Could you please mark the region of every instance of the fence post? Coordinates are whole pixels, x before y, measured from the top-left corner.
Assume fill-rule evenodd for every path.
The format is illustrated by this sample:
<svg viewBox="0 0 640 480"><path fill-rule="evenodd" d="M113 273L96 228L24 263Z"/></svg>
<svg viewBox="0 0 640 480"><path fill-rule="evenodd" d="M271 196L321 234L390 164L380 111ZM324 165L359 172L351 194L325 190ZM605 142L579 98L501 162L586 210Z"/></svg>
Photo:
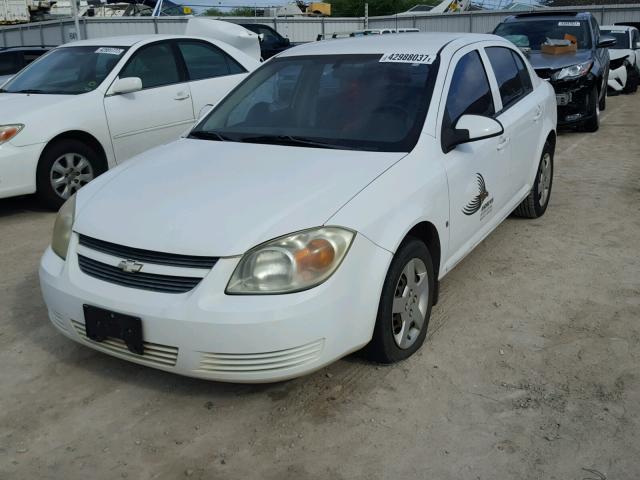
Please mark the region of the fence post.
<svg viewBox="0 0 640 480"><path fill-rule="evenodd" d="M153 18L154 28L154 33L157 34L159 33L157 18L159 17L151 17Z"/></svg>
<svg viewBox="0 0 640 480"><path fill-rule="evenodd" d="M40 42L41 46L44 46L44 36L43 27L41 23L39 26L39 32Z"/></svg>
<svg viewBox="0 0 640 480"><path fill-rule="evenodd" d="M321 17L321 29L322 37L324 40L325 36L325 24L324 17Z"/></svg>
<svg viewBox="0 0 640 480"><path fill-rule="evenodd" d="M60 32L61 44L65 44L64 27L63 21L61 19L59 24L60 30Z"/></svg>
<svg viewBox="0 0 640 480"><path fill-rule="evenodd" d="M469 12L469 33L473 33L473 13L471 12Z"/></svg>

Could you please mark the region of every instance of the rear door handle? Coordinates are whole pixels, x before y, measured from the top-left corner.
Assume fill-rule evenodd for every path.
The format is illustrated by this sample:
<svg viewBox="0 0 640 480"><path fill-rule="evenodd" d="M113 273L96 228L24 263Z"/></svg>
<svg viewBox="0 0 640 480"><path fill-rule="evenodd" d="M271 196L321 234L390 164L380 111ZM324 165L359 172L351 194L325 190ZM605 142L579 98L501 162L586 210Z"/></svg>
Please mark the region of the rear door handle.
<svg viewBox="0 0 640 480"><path fill-rule="evenodd" d="M534 122L536 122L541 118L543 113L543 109L542 106L538 105L536 109L536 112L534 117L533 118Z"/></svg>
<svg viewBox="0 0 640 480"><path fill-rule="evenodd" d="M497 146L497 150L503 150L508 144L510 140L510 138L508 137L501 137Z"/></svg>
<svg viewBox="0 0 640 480"><path fill-rule="evenodd" d="M190 98L190 94L188 92L184 91L179 91L174 98L176 100L185 100L189 98Z"/></svg>

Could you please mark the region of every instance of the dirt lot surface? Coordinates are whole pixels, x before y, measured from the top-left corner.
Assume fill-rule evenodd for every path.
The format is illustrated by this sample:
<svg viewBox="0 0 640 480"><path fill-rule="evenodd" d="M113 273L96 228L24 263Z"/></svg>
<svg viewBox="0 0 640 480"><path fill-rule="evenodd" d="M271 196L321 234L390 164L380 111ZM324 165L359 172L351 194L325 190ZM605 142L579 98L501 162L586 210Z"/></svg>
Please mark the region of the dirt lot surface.
<svg viewBox="0 0 640 480"><path fill-rule="evenodd" d="M36 277L39 257L48 243L55 215L39 210L33 198L17 198L0 202L0 479L379 479L479 479L636 480L640 472L640 96L611 98L598 134L566 133L559 138L554 188L548 213L536 221L508 219L443 281L440 304L433 311L428 341L417 355L403 363L387 367L372 365L355 354L309 376L285 383L257 386L223 384L190 379L127 363L78 345L61 335L49 324Z"/></svg>

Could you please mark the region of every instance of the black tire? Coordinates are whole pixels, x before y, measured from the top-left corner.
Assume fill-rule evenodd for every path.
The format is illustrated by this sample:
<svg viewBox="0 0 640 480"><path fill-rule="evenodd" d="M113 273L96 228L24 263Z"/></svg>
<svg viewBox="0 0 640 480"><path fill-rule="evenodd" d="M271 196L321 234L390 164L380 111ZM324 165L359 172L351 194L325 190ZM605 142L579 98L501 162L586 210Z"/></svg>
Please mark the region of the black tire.
<svg viewBox="0 0 640 480"><path fill-rule="evenodd" d="M588 103L587 114L590 118L584 122L582 126L582 129L587 132L595 132L599 130L600 122L599 108L598 91L596 86L594 86L591 92L587 101Z"/></svg>
<svg viewBox="0 0 640 480"><path fill-rule="evenodd" d="M94 178L101 174L106 170L105 163L100 155L91 146L84 142L79 140L69 138L55 141L46 147L39 161L36 174L37 195L41 202L47 207L55 210L59 209L66 200L53 188L50 178L52 174L52 169L57 159L67 154L76 154L80 155L86 159L90 165L92 174Z"/></svg>
<svg viewBox="0 0 640 480"><path fill-rule="evenodd" d="M537 218L543 215L546 211L550 200L553 183L553 176L554 166L553 162L554 156L554 147L547 141L544 146L537 171L533 186L529 194L513 212L515 216L526 218ZM543 164L546 155L549 155L550 163L550 175L548 191L543 203L541 202L540 179L543 169Z"/></svg>
<svg viewBox="0 0 640 480"><path fill-rule="evenodd" d="M428 249L422 241L409 236L402 244L396 253L391 263L383 287L376 322L372 339L367 348L368 357L375 361L381 363L393 363L406 359L418 350L424 342L426 335L433 301L435 280L432 260ZM393 334L394 322L393 305L397 287L405 268L414 259L420 259L426 268L426 280L428 284L428 292L425 317L423 324L412 345L405 349L400 348L397 344Z"/></svg>
<svg viewBox="0 0 640 480"><path fill-rule="evenodd" d="M640 76L637 71L635 67L628 68L627 82L624 89L623 88L623 93L629 94L637 92L639 82L640 80Z"/></svg>
<svg viewBox="0 0 640 480"><path fill-rule="evenodd" d="M605 87L602 92L602 96L599 100L599 108L601 112L606 110L607 90L607 88Z"/></svg>

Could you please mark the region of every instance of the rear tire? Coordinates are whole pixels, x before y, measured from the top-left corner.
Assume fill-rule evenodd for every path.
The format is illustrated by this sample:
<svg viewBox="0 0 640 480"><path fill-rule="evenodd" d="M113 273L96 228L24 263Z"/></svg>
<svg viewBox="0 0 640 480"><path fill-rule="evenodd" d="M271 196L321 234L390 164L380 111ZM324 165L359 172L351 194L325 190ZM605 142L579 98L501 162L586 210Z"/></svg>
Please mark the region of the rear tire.
<svg viewBox="0 0 640 480"><path fill-rule="evenodd" d="M83 186L105 171L104 162L99 154L90 146L79 140L69 138L58 140L46 147L39 161L36 174L37 195L42 203L47 207L55 210L59 209L67 199Z"/></svg>
<svg viewBox="0 0 640 480"><path fill-rule="evenodd" d="M591 93L589 94L588 103L588 107L587 111L590 118L583 123L583 130L587 132L595 132L599 129L600 123L600 110L598 96L598 91L596 86L594 86Z"/></svg>
<svg viewBox="0 0 640 480"><path fill-rule="evenodd" d="M553 179L553 166L554 150L551 144L547 141L544 146L534 183L532 188L529 194L513 212L515 216L526 218L537 218L541 216L545 213L548 206L551 194Z"/></svg>
<svg viewBox="0 0 640 480"><path fill-rule="evenodd" d="M368 355L372 360L382 363L393 363L406 359L418 350L425 340L433 300L435 279L432 260L428 249L423 242L412 237L405 240L396 253L391 263L383 287L373 337L367 348Z"/></svg>

